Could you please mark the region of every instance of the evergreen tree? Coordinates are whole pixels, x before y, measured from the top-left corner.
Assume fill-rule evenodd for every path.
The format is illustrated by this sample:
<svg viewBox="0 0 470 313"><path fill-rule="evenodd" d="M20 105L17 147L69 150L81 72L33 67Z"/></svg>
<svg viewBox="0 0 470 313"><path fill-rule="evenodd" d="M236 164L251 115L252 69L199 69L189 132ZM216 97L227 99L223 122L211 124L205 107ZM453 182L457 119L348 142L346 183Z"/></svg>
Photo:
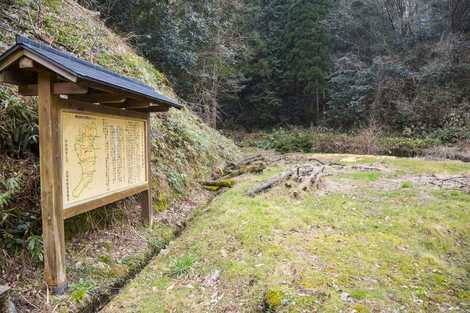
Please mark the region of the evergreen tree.
<svg viewBox="0 0 470 313"><path fill-rule="evenodd" d="M324 99L327 88L327 80L329 64L328 47L328 39L325 27L325 19L328 12L328 5L327 0L296 0L290 1L287 13L287 21L284 39L284 54L285 56L283 65L285 77L287 81L288 91L294 100L294 104L299 104L306 112L304 121L308 123L316 125L320 117L321 103Z"/></svg>

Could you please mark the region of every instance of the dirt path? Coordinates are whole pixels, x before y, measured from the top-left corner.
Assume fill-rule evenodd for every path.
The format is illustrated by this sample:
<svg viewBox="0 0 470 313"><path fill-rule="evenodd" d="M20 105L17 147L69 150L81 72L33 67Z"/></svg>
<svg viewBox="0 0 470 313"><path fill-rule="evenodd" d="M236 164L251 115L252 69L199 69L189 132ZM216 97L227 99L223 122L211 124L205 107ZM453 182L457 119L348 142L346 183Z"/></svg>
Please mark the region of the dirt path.
<svg viewBox="0 0 470 313"><path fill-rule="evenodd" d="M150 263L102 312L450 312L470 312L470 279L467 272L470 266L470 194L462 186L446 182L450 178L470 175L470 165L458 162L444 162L365 156L333 155L308 155L296 154L283 157L273 163L261 174L246 174L237 178L236 186L219 195L207 208L201 210L182 235ZM292 188L283 183L252 197L246 195L247 191L296 165L311 162L313 157L328 165L317 189L304 192L299 196L293 196Z"/></svg>

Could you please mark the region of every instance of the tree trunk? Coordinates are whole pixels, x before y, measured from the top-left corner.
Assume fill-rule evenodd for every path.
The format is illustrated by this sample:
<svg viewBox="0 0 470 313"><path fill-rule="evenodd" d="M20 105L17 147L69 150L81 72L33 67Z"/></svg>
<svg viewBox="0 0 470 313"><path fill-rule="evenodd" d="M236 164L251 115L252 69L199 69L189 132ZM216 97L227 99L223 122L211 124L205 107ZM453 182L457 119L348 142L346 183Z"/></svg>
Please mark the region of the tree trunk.
<svg viewBox="0 0 470 313"><path fill-rule="evenodd" d="M315 113L314 121L314 125L316 126L318 125L319 113L320 110L319 109L320 103L319 105L320 99L319 93L319 89L317 86L316 91L316 96L315 94L316 99L315 106L315 110L314 115Z"/></svg>
<svg viewBox="0 0 470 313"><path fill-rule="evenodd" d="M209 124L212 128L216 129L217 125L217 121L218 105L217 99L215 95L212 95L211 98L211 103L210 112L211 116L210 117L210 122Z"/></svg>

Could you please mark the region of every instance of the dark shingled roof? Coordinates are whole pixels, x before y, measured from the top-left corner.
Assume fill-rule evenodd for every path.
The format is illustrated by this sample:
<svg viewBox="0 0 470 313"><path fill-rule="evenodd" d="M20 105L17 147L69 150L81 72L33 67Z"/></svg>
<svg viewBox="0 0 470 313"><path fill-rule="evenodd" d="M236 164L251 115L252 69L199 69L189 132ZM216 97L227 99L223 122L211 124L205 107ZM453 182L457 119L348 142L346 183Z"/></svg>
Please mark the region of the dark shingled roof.
<svg viewBox="0 0 470 313"><path fill-rule="evenodd" d="M119 89L138 95L143 96L156 103L163 103L175 107L182 108L176 101L157 92L153 88L138 81L120 75L105 69L102 67L80 59L70 54L53 48L45 44L39 43L22 36L17 36L16 41L16 45L11 48L0 56L0 62L9 55L22 48L45 59L50 62L59 67L63 70L81 79L90 81L114 88Z"/></svg>

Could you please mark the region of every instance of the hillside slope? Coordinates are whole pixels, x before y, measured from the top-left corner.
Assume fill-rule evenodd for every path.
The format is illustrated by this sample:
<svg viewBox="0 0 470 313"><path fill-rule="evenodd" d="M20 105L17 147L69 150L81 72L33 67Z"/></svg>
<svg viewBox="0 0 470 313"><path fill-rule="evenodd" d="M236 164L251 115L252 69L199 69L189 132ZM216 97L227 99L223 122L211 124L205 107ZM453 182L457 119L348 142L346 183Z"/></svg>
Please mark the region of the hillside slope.
<svg viewBox="0 0 470 313"><path fill-rule="evenodd" d="M144 82L168 96L175 98L176 96L164 75L127 45L126 41L109 30L99 18L99 15L80 6L75 1L65 0L53 0L43 1L39 7L35 1L17 0L0 4L0 52L2 52L14 43L16 34L24 34L29 37L48 42L56 47L69 51L80 57L122 74ZM158 115L153 124L155 164L154 170L160 180L167 180L172 193L181 193L185 186L202 174L206 167L222 159L236 158L238 152L233 143L206 126L196 117L186 110L172 110L167 114ZM10 133L15 128L9 126L6 117L2 117L2 132L0 136L4 144L1 152L17 158L25 153L35 151L35 129L31 131L33 141L21 144L16 137L23 136ZM22 105L35 109L35 100L24 99L16 94L16 90L6 85L0 85L1 112L7 115L14 115L14 104ZM33 111L31 118L35 118ZM25 122L25 118L18 121ZM9 145L6 141L12 141Z"/></svg>
<svg viewBox="0 0 470 313"><path fill-rule="evenodd" d="M38 151L38 140L36 99L20 97L14 87L0 84L0 253L0 284L5 281L20 288L35 288L22 286L21 280L28 279L28 271L23 270L25 277L10 275L15 265L21 263L29 270L35 261L37 269L42 269L40 257L42 252L41 242ZM15 42L15 34L22 34L37 40L41 40L119 73L142 81L170 97L176 97L164 74L139 55L120 37L107 28L96 13L85 9L72 0L48 0L42 1L10 0L0 2L0 54ZM153 183L155 192L153 202L155 211L164 211L179 199L186 197L198 180L203 179L215 163L237 158L239 153L234 143L207 126L187 109L179 110L171 109L167 114L155 114L152 123ZM121 211L133 225L138 224L138 219L130 213L125 202L121 210L95 212L77 217L67 222L66 236L71 239L75 230L83 232L88 229L84 221L92 225L110 225L109 219L114 219Z"/></svg>

